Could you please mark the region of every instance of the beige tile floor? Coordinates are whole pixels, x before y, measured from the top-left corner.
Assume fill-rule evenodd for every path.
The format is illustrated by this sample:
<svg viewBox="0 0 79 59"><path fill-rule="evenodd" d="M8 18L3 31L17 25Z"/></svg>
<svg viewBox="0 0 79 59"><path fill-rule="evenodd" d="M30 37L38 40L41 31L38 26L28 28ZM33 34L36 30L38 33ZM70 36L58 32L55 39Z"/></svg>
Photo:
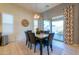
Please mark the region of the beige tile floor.
<svg viewBox="0 0 79 59"><path fill-rule="evenodd" d="M36 50L36 52L35 54L33 49L30 50L25 44L25 42L21 41L22 42L18 41L20 42L12 42L5 46L0 46L0 55L39 55L40 53L39 49ZM64 42L53 41L53 51L52 53L50 49L50 55L78 55L79 53L79 47L77 46L73 46L62 43ZM43 55L47 55L47 51L46 48L43 48Z"/></svg>

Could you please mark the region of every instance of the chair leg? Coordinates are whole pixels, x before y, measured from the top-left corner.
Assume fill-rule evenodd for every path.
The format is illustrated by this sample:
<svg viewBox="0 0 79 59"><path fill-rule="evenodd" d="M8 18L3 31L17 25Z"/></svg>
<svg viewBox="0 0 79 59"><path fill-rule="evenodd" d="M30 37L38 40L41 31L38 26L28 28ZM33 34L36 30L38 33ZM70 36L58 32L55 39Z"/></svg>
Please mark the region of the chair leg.
<svg viewBox="0 0 79 59"><path fill-rule="evenodd" d="M30 42L26 43L28 44L28 49L30 46Z"/></svg>
<svg viewBox="0 0 79 59"><path fill-rule="evenodd" d="M28 40L27 38L26 40L26 45L27 45L29 41Z"/></svg>
<svg viewBox="0 0 79 59"><path fill-rule="evenodd" d="M49 56L49 46L47 46L47 51Z"/></svg>
<svg viewBox="0 0 79 59"><path fill-rule="evenodd" d="M27 46L27 42L26 40L26 44Z"/></svg>
<svg viewBox="0 0 79 59"><path fill-rule="evenodd" d="M42 48L42 42L40 42L40 55L44 54L43 53Z"/></svg>
<svg viewBox="0 0 79 59"><path fill-rule="evenodd" d="M30 42L30 49L32 49L32 44Z"/></svg>
<svg viewBox="0 0 79 59"><path fill-rule="evenodd" d="M36 51L36 45L35 43L34 52L35 54Z"/></svg>
<svg viewBox="0 0 79 59"><path fill-rule="evenodd" d="M52 47L52 43L50 46L51 50L52 51L53 51Z"/></svg>

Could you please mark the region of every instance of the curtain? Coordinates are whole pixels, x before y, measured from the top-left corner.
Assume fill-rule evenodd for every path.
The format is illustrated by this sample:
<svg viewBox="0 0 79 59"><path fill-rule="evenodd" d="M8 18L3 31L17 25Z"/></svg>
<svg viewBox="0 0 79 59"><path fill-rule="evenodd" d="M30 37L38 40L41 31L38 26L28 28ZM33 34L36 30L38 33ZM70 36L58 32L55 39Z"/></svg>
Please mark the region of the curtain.
<svg viewBox="0 0 79 59"><path fill-rule="evenodd" d="M73 44L73 7L74 6L70 5L64 9L65 22L65 38L64 36L65 40L65 43L69 44Z"/></svg>

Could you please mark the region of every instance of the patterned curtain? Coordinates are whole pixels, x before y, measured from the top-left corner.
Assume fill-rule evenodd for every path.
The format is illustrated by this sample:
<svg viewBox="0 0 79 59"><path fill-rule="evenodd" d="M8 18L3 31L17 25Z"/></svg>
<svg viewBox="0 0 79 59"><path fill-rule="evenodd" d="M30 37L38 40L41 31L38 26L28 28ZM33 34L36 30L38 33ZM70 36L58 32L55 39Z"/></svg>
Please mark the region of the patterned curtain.
<svg viewBox="0 0 79 59"><path fill-rule="evenodd" d="M72 5L68 6L68 7L64 9L65 21L65 38L64 36L65 40L65 43L70 44L74 43L73 42L73 6Z"/></svg>

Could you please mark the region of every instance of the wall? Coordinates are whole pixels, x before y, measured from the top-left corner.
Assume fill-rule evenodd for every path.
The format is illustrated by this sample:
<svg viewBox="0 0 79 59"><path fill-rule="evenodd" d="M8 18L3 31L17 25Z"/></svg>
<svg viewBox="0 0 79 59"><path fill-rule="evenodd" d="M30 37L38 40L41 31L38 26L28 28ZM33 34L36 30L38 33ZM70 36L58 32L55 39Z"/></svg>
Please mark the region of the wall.
<svg viewBox="0 0 79 59"><path fill-rule="evenodd" d="M74 42L77 44L79 44L79 4L75 4L74 7Z"/></svg>
<svg viewBox="0 0 79 59"><path fill-rule="evenodd" d="M10 4L6 3L8 4L0 4L0 13L5 13L10 14L14 16L14 30L13 34L9 35L9 37L10 41L14 41L22 39L25 39L25 36L24 31L31 29L32 31L33 27L32 25L33 15L34 13L23 8L14 4ZM21 24L22 19L27 19L29 22L29 26L27 27L23 27ZM9 30L9 29L8 28L8 30Z"/></svg>
<svg viewBox="0 0 79 59"><path fill-rule="evenodd" d="M51 20L53 16L54 17L57 16L64 15L64 8L65 8L69 5L74 5L74 38L73 36L74 42L75 44L79 44L79 6L78 8L79 4L67 4L63 3L65 4L61 4L49 10L42 13L41 14L43 17L43 19L47 19Z"/></svg>
<svg viewBox="0 0 79 59"><path fill-rule="evenodd" d="M2 19L1 21L2 18L0 13L0 32L2 32Z"/></svg>

